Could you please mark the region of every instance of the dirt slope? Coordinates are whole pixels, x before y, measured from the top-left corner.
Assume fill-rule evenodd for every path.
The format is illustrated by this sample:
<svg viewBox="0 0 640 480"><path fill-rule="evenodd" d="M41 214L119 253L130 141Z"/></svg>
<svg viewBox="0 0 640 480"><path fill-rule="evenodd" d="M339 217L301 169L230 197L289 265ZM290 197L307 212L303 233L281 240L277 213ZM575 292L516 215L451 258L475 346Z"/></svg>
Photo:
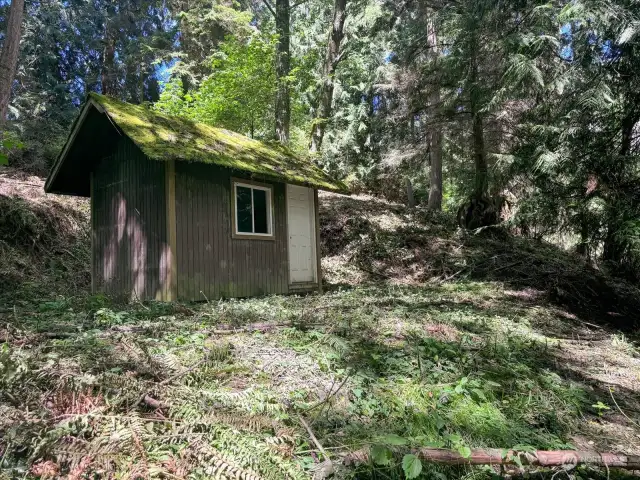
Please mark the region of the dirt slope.
<svg viewBox="0 0 640 480"><path fill-rule="evenodd" d="M385 280L398 284L423 285L469 279L480 281L500 281L507 287L518 290L527 289L530 293L565 309L568 314L596 324L606 324L629 331L640 328L640 290L634 286L607 276L588 265L580 257L568 253L550 244L514 237L499 229L489 230L476 234L469 234L457 228L453 217L420 209L412 211L401 205L393 204L368 196L348 197L324 193L321 197L321 220L322 242L326 279L333 283L354 285L362 282Z"/></svg>
<svg viewBox="0 0 640 480"><path fill-rule="evenodd" d="M9 292L15 297L26 286L54 294L76 292L86 290L90 284L90 255L89 208L87 200L68 197L44 194L44 181L38 177L26 175L14 169L0 167L0 283L3 287L0 295Z"/></svg>

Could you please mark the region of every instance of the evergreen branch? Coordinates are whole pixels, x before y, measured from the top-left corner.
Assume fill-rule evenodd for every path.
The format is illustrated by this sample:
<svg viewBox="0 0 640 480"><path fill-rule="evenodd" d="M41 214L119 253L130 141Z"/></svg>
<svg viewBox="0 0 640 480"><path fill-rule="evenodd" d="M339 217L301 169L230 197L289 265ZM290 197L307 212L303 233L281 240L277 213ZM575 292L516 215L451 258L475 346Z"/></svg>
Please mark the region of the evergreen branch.
<svg viewBox="0 0 640 480"><path fill-rule="evenodd" d="M273 16L276 17L276 13L274 8L269 1L270 0L263 0L263 2L267 7Z"/></svg>

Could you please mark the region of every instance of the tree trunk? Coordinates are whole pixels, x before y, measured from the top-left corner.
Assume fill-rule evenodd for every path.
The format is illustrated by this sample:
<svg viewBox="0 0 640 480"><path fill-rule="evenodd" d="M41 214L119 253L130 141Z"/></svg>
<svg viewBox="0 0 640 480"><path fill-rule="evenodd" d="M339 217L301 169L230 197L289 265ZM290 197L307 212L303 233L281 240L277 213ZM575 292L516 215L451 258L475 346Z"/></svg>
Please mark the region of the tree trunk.
<svg viewBox="0 0 640 480"><path fill-rule="evenodd" d="M0 57L0 129L4 126L11 97L12 87L16 72L21 36L21 27L24 14L24 0L13 0L10 6L4 43Z"/></svg>
<svg viewBox="0 0 640 480"><path fill-rule="evenodd" d="M474 154L475 174L475 180L474 197L477 199L481 199L485 198L488 190L488 166L486 157L482 114L476 111L472 113L473 117L473 125L472 129Z"/></svg>
<svg viewBox="0 0 640 480"><path fill-rule="evenodd" d="M472 118L472 131L475 173L475 186L473 196L478 200L486 198L488 187L488 167L485 146L483 120L480 110L480 99L478 71L478 61L476 56L474 55L471 62L470 95L470 111Z"/></svg>
<svg viewBox="0 0 640 480"><path fill-rule="evenodd" d="M104 47L102 58L103 62L102 66L101 83L101 94L115 96L116 94L115 51L115 38L109 24L108 18L105 22Z"/></svg>
<svg viewBox="0 0 640 480"><path fill-rule="evenodd" d="M323 81L320 93L317 113L312 128L310 150L312 152L316 152L320 150L326 128L326 124L331 114L334 88L334 78L336 69L340 59L340 46L344 36L344 27L346 16L346 0L335 0L333 16L332 29L329 37L325 59L322 73L323 77Z"/></svg>
<svg viewBox="0 0 640 480"><path fill-rule="evenodd" d="M483 119L480 100L478 66L477 58L474 54L471 61L469 82L470 98L470 112L472 119L472 137L475 174L474 188L470 199L458 209L458 221L460 226L469 229L475 229L497 224L499 216L493 201L488 196L488 166L485 143Z"/></svg>
<svg viewBox="0 0 640 480"><path fill-rule="evenodd" d="M591 257L590 252L590 230L588 221L587 216L587 211L584 205L580 210L579 216L580 232L580 241L576 248L576 253L581 256L585 258L585 260L590 261Z"/></svg>
<svg viewBox="0 0 640 480"><path fill-rule="evenodd" d="M138 101L141 105L145 100L145 85L147 74L142 66L139 67L138 86Z"/></svg>
<svg viewBox="0 0 640 480"><path fill-rule="evenodd" d="M441 98L439 80L433 85L429 100L432 114L432 123L430 135L430 186L428 202L428 209L440 211L442 208L442 194L443 190L442 169L442 131L437 118L437 113L440 107ZM437 60L438 56L437 41L437 33L434 19L430 19L428 26L428 42L431 49L433 61L433 71L437 73Z"/></svg>
<svg viewBox="0 0 640 480"><path fill-rule="evenodd" d="M442 208L443 182L442 171L442 134L439 126L431 131L430 140L430 185L428 203L428 208L432 210L440 211ZM436 95L438 100L440 100L439 90ZM435 99L435 94L433 98Z"/></svg>
<svg viewBox="0 0 640 480"><path fill-rule="evenodd" d="M288 82L287 78L290 72L290 4L289 0L276 0L275 15L276 31L278 35L278 40L276 48L276 77L277 87L275 107L275 136L277 140L284 144L288 144L290 137L290 98Z"/></svg>
<svg viewBox="0 0 640 480"><path fill-rule="evenodd" d="M604 241L603 250L603 259L618 264L622 262L624 255L624 245L618 239L619 222L616 217L619 213L621 209L616 208L616 195L611 195L609 199L609 212L607 222L607 233ZM634 103L628 100L627 105L628 112L622 120L621 125L621 144L619 152L620 156L624 157L630 154L632 147L634 128L638 120L639 115L634 110Z"/></svg>
<svg viewBox="0 0 640 480"><path fill-rule="evenodd" d="M621 125L622 140L620 150L620 155L625 156L629 154L632 145L634 128L638 120L638 115L634 111L630 111L623 119Z"/></svg>
<svg viewBox="0 0 640 480"><path fill-rule="evenodd" d="M415 199L413 190L413 186L411 180L407 178L406 182L407 194L407 206L412 210L415 206Z"/></svg>
<svg viewBox="0 0 640 480"><path fill-rule="evenodd" d="M194 60L189 57L188 52L192 52L194 51L192 39L192 33L191 28L187 19L191 6L190 2L187 0L176 2L174 13L180 18L178 26L180 33L180 49L182 53L180 60L180 62L186 63L187 58L192 61ZM180 77L182 84L182 94L187 95L194 87L191 76L186 73L182 73Z"/></svg>

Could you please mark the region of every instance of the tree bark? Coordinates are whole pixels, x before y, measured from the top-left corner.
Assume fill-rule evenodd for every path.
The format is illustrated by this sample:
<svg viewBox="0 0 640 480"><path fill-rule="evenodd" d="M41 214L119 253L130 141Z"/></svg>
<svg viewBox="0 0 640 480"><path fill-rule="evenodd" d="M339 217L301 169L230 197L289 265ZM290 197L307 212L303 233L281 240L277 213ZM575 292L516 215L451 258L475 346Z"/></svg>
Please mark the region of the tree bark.
<svg viewBox="0 0 640 480"><path fill-rule="evenodd" d="M115 83L116 85L115 70L115 38L109 24L109 19L106 19L105 24L104 45L104 49L102 57L101 90L101 94L115 96L116 92Z"/></svg>
<svg viewBox="0 0 640 480"><path fill-rule="evenodd" d="M485 198L488 190L488 166L486 156L483 121L482 114L480 111L478 85L478 71L477 58L472 58L471 75L470 110L472 118L472 131L475 174L475 183L473 197L477 200L481 200Z"/></svg>
<svg viewBox="0 0 640 480"><path fill-rule="evenodd" d="M499 220L499 216L493 201L488 196L488 164L485 144L483 118L481 110L481 95L477 56L474 54L471 59L469 79L470 103L469 113L472 119L472 144L475 172L475 178L473 191L469 200L458 209L458 221L460 226L471 230L497 224ZM478 45L477 38L473 45Z"/></svg>
<svg viewBox="0 0 640 480"><path fill-rule="evenodd" d="M4 126L6 119L8 108L11 98L12 86L15 76L17 66L21 36L21 29L24 13L24 0L12 0L9 10L7 29L4 40L2 51L0 55L0 129Z"/></svg>
<svg viewBox="0 0 640 480"><path fill-rule="evenodd" d="M275 15L276 31L278 35L278 40L276 48L276 77L277 87L275 107L275 136L277 140L284 144L288 144L290 137L290 96L288 82L287 78L290 72L290 4L289 0L276 0L275 11Z"/></svg>
<svg viewBox="0 0 640 480"><path fill-rule="evenodd" d="M479 200L485 198L488 190L488 166L486 157L482 114L476 111L472 113L473 117L473 141L474 153L475 175L475 180L474 197Z"/></svg>
<svg viewBox="0 0 640 480"><path fill-rule="evenodd" d="M406 182L407 194L407 206L411 209L415 208L415 199L413 190L413 186L411 180L407 178Z"/></svg>
<svg viewBox="0 0 640 480"><path fill-rule="evenodd" d="M414 450L412 453L425 462L449 465L518 465L518 460L524 465L548 467L585 464L595 466L629 469L631 470L640 469L640 456L624 455L583 451L537 451L530 453L507 451L505 456L502 449L474 449L468 459L453 450L423 448ZM369 461L369 453L366 449L349 454L344 460L345 465L360 465Z"/></svg>
<svg viewBox="0 0 640 480"><path fill-rule="evenodd" d="M622 119L621 126L622 140L620 150L620 155L625 156L630 153L632 144L634 128L638 120L638 114L632 110Z"/></svg>
<svg viewBox="0 0 640 480"><path fill-rule="evenodd" d="M145 85L148 74L145 70L142 65L139 67L138 84L138 101L141 105L145 100Z"/></svg>
<svg viewBox="0 0 640 480"><path fill-rule="evenodd" d="M610 207L607 222L607 233L604 241L603 250L603 259L609 261L620 264L624 256L624 247L616 237L618 236L619 224L616 217L620 210L615 208L616 200L616 196L612 195L609 199ZM619 153L620 157L625 157L631 153L633 138L634 128L640 116L635 110L635 103L637 100L635 98L626 102L628 112L623 118L621 122L621 143Z"/></svg>
<svg viewBox="0 0 640 480"><path fill-rule="evenodd" d="M442 208L442 194L443 190L442 167L442 131L437 119L437 113L440 106L441 98L439 81L435 81L433 87L429 100L432 113L432 123L430 135L430 185L428 203L428 209L440 211ZM438 56L437 41L437 32L434 19L430 19L428 26L428 42L431 49L433 61L433 71L437 73L437 60Z"/></svg>
<svg viewBox="0 0 640 480"><path fill-rule="evenodd" d="M334 78L336 69L341 57L340 54L340 46L344 36L344 27L346 16L346 0L335 0L333 16L332 29L329 37L325 59L322 72L323 80L320 93L317 113L312 128L310 150L312 152L316 152L320 150L322 144L327 122L331 114L334 88Z"/></svg>
<svg viewBox="0 0 640 480"><path fill-rule="evenodd" d="M587 214L584 205L580 210L579 218L580 226L580 241L577 246L576 252L583 257L588 261L590 261L590 238L589 231L590 233L589 225L587 221Z"/></svg>

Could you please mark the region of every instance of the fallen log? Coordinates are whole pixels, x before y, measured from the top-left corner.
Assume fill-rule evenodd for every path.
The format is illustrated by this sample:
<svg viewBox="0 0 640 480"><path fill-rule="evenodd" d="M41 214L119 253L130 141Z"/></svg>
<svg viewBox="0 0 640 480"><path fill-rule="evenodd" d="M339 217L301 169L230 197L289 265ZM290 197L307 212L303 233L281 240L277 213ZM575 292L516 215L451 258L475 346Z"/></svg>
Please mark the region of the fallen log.
<svg viewBox="0 0 640 480"><path fill-rule="evenodd" d="M573 451L569 450L557 451L548 451L520 452L512 450L490 449L474 449L469 457L465 457L453 450L433 448L412 449L413 454L426 463L434 463L448 465L524 465L546 467L552 467L570 465L585 465L633 470L640 470L640 456L609 453L603 453L588 451ZM370 457L368 448L348 454L343 460L344 464L348 466L369 463Z"/></svg>
<svg viewBox="0 0 640 480"><path fill-rule="evenodd" d="M208 360L208 356L205 356L204 358L195 364L185 370L178 373L158 383L157 385L160 386L166 385L179 378L193 371ZM166 406L161 402L148 395L148 391L142 394L142 395L135 405L139 405L143 403L151 407L157 409Z"/></svg>
<svg viewBox="0 0 640 480"><path fill-rule="evenodd" d="M165 405L160 401L146 394L144 394L142 398L139 402L139 403L143 403L154 409L157 409L164 408Z"/></svg>

